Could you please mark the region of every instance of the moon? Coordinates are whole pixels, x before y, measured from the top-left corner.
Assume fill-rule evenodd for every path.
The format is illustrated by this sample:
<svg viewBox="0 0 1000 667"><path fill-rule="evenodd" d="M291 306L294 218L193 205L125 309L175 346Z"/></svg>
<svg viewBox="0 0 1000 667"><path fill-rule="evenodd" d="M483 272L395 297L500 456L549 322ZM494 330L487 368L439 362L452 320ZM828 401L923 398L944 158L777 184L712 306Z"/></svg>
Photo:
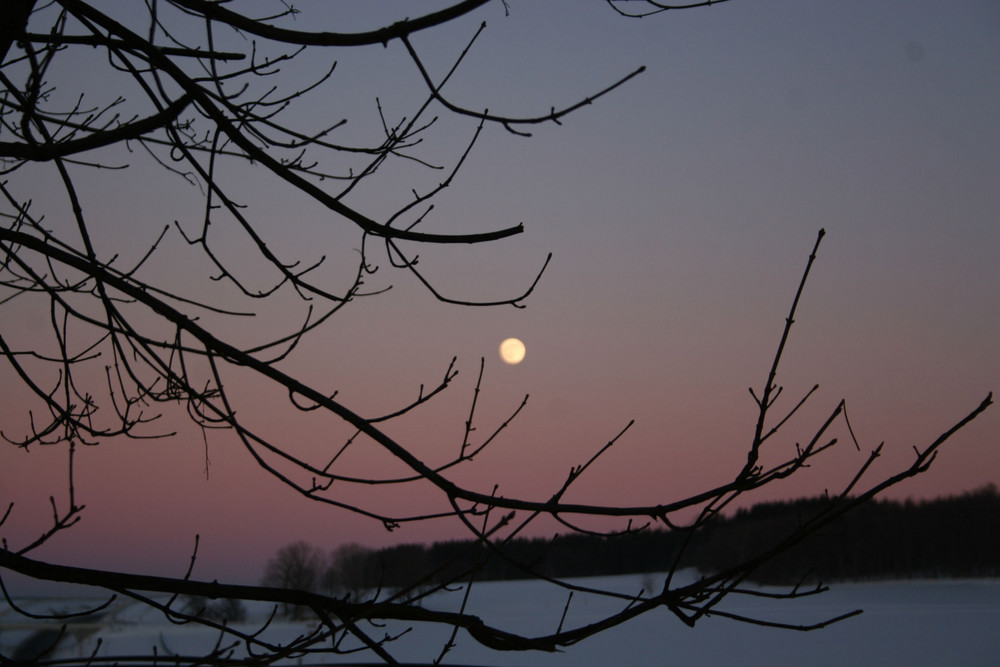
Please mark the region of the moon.
<svg viewBox="0 0 1000 667"><path fill-rule="evenodd" d="M526 350L524 343L520 340L516 338L507 338L500 344L499 351L502 360L506 363L512 365L518 364L525 358Z"/></svg>

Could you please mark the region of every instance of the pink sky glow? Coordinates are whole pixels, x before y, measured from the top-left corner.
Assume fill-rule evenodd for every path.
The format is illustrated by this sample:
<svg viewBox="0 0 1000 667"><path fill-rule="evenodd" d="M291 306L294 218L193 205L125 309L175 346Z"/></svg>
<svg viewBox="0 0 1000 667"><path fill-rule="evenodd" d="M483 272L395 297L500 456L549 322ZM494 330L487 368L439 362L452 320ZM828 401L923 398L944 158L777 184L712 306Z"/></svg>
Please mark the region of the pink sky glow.
<svg viewBox="0 0 1000 667"><path fill-rule="evenodd" d="M456 99L477 108L532 115L580 99L642 64L649 69L618 92L525 139L489 127L426 225L440 231L498 228L525 222L526 233L487 247L420 248L421 267L450 297L505 297L527 287L549 251L554 258L526 307L472 309L438 303L416 281L384 260L369 286L394 288L350 305L313 334L283 366L367 417L390 412L440 380L454 355L460 373L452 387L421 410L385 428L427 462L444 462L459 451L481 357L487 360L473 441L481 441L530 394L526 408L490 448L453 475L481 491L543 499L633 418L636 424L604 460L583 476L566 499L628 504L667 502L733 479L745 461L756 413L748 388L763 384L800 276L819 229L827 229L777 377L788 409L816 382L821 387L768 454L787 456L844 397L861 452L856 451L842 422L832 432L845 442L794 479L749 501L838 491L880 441L886 444L871 481L909 464L914 448L927 445L1000 386L1000 5L988 1L900 0L873 3L745 1L631 21L615 17L601 1L512 4L507 18L500 3L413 43L442 72L483 19L489 26L448 88ZM201 537L196 577L256 581L267 558L284 543L303 538L327 549L349 541L373 546L466 537L457 520L409 524L389 533L379 522L307 501L259 469L229 432L197 430L167 406L161 429L179 431L173 438L107 442L78 452L75 493L87 508L80 523L35 554L63 562L181 576L198 533ZM199 215L197 190L145 164L125 172L79 171L89 217L108 221L95 242L106 252L137 259L166 223ZM266 177L233 169L232 183L278 251L307 263L327 253L329 280L342 283L360 234ZM410 113L420 85L399 43L345 55L336 76L303 116L304 126L346 115L369 131L376 95L396 117ZM50 494L65 499L66 451L59 447L0 448L0 501L16 505L0 534L16 547L48 527ZM889 496L924 498L959 493L1000 481L1000 410L994 408L948 443L928 474L899 486ZM326 415L290 411L287 396L229 368L233 396L258 429L315 455L338 448L352 432ZM200 286L208 271L204 261L174 232L147 269L181 288L224 298L221 286ZM353 194L350 203L377 219L441 175L400 168ZM417 486L349 492L383 511L445 510L441 496ZM0 368L0 427L9 438L24 435L31 402L9 368ZM300 321L303 311L293 303L238 326L219 324L219 331L248 343ZM10 303L0 313L5 336L25 344L47 327L47 309ZM445 119L427 139L433 162L455 160L476 124ZM393 465L369 441L352 448L345 465L363 472ZM517 366L501 363L496 346L510 335L525 341L528 357ZM24 186L39 202L46 186L41 167ZM304 3L320 26L336 10ZM56 226L66 211L58 201L49 215ZM93 95L106 92L95 75Z"/></svg>

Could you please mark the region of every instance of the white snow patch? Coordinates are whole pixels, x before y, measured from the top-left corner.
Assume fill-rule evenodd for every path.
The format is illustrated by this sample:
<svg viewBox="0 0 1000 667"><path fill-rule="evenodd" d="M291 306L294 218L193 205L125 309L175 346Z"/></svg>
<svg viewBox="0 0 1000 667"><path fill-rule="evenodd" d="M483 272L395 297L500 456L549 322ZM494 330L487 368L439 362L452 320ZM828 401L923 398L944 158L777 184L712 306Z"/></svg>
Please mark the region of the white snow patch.
<svg viewBox="0 0 1000 667"><path fill-rule="evenodd" d="M691 629L665 610L657 610L556 654L494 652L480 646L461 631L445 663L534 666L627 664L636 666L672 664L687 665L739 664L745 666L785 664L810 665L880 664L931 665L1000 665L1000 580L915 580L836 584L825 594L793 601L731 596L721 609L785 623L810 624L860 608L866 613L821 630L801 632L760 627L715 617L702 620ZM69 633L56 650L59 657L83 657L94 651L99 636L101 655L163 653L192 653L209 650L219 638L216 632L205 628L170 623L160 614L134 602L118 602L103 615L94 631ZM536 581L476 583L470 597L470 611L507 630L535 636L555 632L566 601L566 593ZM386 647L400 661L431 662L439 653L450 629L419 627ZM575 594L564 624L566 628L584 625L622 607L622 602ZM6 656L33 631L26 620L0 605L0 648ZM631 575L623 577L576 580L583 585L639 591L649 575ZM266 631L270 640L289 639L309 630L309 625L277 619ZM249 604L247 622L235 626L254 633L271 612L270 605ZM35 611L79 607L80 600L26 600L25 605ZM441 609L457 609L462 593L449 593L431 597L426 606ZM375 639L404 630L403 623L369 629ZM335 663L359 660L357 656L328 656L308 662ZM365 654L362 661L379 663L375 655Z"/></svg>

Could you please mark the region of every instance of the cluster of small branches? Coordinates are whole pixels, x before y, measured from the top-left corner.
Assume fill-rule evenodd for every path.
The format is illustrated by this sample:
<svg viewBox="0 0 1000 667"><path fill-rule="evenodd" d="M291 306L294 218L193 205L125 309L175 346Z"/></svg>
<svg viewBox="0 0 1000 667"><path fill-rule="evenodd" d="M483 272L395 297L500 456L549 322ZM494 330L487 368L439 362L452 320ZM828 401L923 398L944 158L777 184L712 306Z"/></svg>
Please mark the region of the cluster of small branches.
<svg viewBox="0 0 1000 667"><path fill-rule="evenodd" d="M72 466L80 448L123 438L170 437L176 430L159 426L160 418L184 413L200 430L225 429L235 436L258 465L307 500L370 517L391 529L405 522L457 519L476 539L482 558L506 558L502 545L545 516L576 532L591 518L619 521L617 531L642 530L652 525L693 532L741 496L796 473L837 443L829 430L846 415L842 401L790 457L763 466L760 451L814 392L815 387L777 418L777 370L822 233L811 253L766 380L754 398L759 412L745 461L729 482L681 500L655 497L646 505L624 506L565 502L564 495L628 430L628 426L568 474L546 499L509 497L456 483L451 473L493 442L524 404L480 442L472 442L477 401L473 400L462 443L452 460L431 465L384 428L386 423L421 408L448 388L457 373L454 359L439 381L383 416L365 416L338 399L335 391L310 384L283 366L305 337L357 299L381 292L365 285L377 268L374 244L392 268L411 276L438 300L461 305L523 306L549 262L514 297L482 301L449 295L420 270L414 246L490 243L523 232L522 224L460 232L434 232L434 200L453 180L487 127L527 137L531 128L560 119L620 87L643 70L638 68L574 104L520 117L464 106L449 98L446 86L483 29L473 32L446 72L435 72L424 62L412 36L444 26L479 9L489 0L464 0L435 12L365 32L342 33L296 27L296 8L278 1L271 15L245 15L237 5L207 0L157 0L101 6L82 0L7 0L0 13L0 306L11 310L26 302L45 304L47 337L21 339L8 316L0 329L0 354L35 407L22 433L2 428L4 441L15 448L63 447ZM216 628L221 638L211 654L168 659L179 664L267 663L349 650L346 637L392 664L390 637L378 637L380 621L450 626L497 650L557 650L655 608L667 608L688 625L708 615L731 616L720 603L731 594L751 594L741 586L753 569L875 494L928 468L943 442L992 403L988 396L973 412L919 450L910 466L861 490L858 484L880 451L876 449L825 510L758 556L692 584L675 586L671 575L660 591L628 592L597 590L549 578L525 562L516 566L569 592L587 591L620 599L623 610L595 623L538 636L523 636L487 624L465 610L444 613L420 607L421 598L454 582L474 580L475 570L431 587L432 572L407 587L361 601L278 587L234 585L81 568L38 561L31 554L81 517L71 471L65 503L52 502L53 520L28 542L0 548L0 568L41 580L88 584L159 608L169 619ZM396 121L378 104L382 133L366 143L337 140L343 119L307 129L296 124L294 110L317 92L334 86L332 65L286 91L279 69L311 54L381 47L397 41L417 72L425 93ZM143 156L196 191L197 216L162 227L141 257L129 264L95 240L103 223L90 217L80 191L83 172L127 167ZM346 286L334 287L321 277L322 262L283 256L255 213L240 201L226 176L234 169L253 169L323 210L334 223L356 231L359 251ZM349 202L361 184L377 183L384 165L399 162L435 169L419 152L437 113L469 122L471 136L433 188L410 192L391 214L370 214ZM321 413L340 422L351 434L319 458L297 452L294 444L264 434L248 409L239 410L230 378L247 374L285 394L292 414ZM247 632L183 603L192 596L293 606L309 610L316 629L287 643L272 643L262 630ZM213 280L232 300L214 303L215 288L192 292L161 284L145 270L169 233L178 235L211 266ZM304 314L298 324L267 340L238 345L226 329L277 298L298 302ZM374 485L434 490L443 510L410 514L406 503L393 512L359 503L351 490ZM358 477L340 467L340 455L358 442L373 443L406 469L406 474ZM82 77L68 83L54 73L97 49L121 94L92 103L104 90ZM672 7L661 3L608 2L618 13L637 15L716 4L719 0ZM212 233L224 222L254 250L234 262L223 250L233 239ZM18 190L41 174L62 191L35 200ZM274 281L258 286L239 270L246 261L267 266ZM820 592L819 587L780 594L789 598ZM154 653L128 661L163 662ZM0 525L18 508L11 501ZM89 664L118 658L91 656Z"/></svg>

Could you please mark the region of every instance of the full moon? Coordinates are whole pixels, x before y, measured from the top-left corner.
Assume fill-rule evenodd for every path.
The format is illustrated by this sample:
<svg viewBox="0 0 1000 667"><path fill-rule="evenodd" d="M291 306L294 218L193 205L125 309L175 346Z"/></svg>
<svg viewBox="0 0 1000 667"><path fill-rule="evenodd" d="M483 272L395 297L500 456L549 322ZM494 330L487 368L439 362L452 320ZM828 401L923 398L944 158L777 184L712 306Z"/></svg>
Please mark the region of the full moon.
<svg viewBox="0 0 1000 667"><path fill-rule="evenodd" d="M526 350L524 343L520 340L516 338L508 338L501 343L499 350L501 358L505 363L513 365L521 362L525 358Z"/></svg>

